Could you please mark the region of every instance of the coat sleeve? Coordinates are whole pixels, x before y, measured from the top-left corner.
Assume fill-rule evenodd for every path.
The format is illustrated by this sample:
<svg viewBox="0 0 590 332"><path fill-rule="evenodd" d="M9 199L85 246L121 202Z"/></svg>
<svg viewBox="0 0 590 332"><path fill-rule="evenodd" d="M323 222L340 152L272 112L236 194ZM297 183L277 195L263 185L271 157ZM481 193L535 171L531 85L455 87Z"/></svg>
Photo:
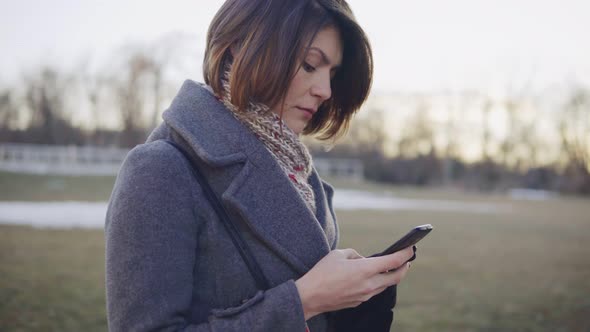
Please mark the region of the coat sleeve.
<svg viewBox="0 0 590 332"><path fill-rule="evenodd" d="M111 197L105 223L106 259L106 289L108 322L110 331L269 331L305 332L305 321L301 302L294 281L290 280L266 291L262 291L238 307L212 309L208 321L197 324L189 320L192 303L193 286L199 283L192 271L195 264L199 226L196 199L203 197L198 186L193 186L189 166L180 153L164 143L156 142L140 146L131 151L122 166Z"/></svg>

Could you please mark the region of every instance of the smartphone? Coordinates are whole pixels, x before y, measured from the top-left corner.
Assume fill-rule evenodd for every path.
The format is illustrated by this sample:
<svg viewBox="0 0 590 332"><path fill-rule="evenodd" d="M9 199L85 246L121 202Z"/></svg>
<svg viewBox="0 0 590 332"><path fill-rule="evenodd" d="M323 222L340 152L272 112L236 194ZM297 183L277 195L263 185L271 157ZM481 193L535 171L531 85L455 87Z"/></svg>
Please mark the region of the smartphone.
<svg viewBox="0 0 590 332"><path fill-rule="evenodd" d="M405 235L389 247L382 252L373 256L381 256L388 255L403 249L414 245L427 235L434 227L430 224L426 224L424 225L416 226Z"/></svg>

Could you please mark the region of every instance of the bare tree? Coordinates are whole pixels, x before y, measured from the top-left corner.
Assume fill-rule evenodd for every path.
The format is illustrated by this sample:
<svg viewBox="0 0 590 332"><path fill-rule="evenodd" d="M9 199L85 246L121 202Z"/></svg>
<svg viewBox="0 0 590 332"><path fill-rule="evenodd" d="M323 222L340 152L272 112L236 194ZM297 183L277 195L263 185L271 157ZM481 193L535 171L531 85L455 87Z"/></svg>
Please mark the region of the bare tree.
<svg viewBox="0 0 590 332"><path fill-rule="evenodd" d="M506 134L500 145L501 156L504 167L511 169L517 164L514 153L517 141L518 121L518 112L520 108L519 101L515 98L507 98L503 103L503 105L507 114L507 121L506 125L507 129Z"/></svg>
<svg viewBox="0 0 590 332"><path fill-rule="evenodd" d="M523 123L519 133L519 144L524 154L522 163L525 168L532 168L537 167L539 163L538 159L541 142L539 140L537 132L538 121L538 117L532 116L528 121Z"/></svg>
<svg viewBox="0 0 590 332"><path fill-rule="evenodd" d="M108 133L110 136L114 136L108 128L109 118L113 114L107 111L111 108L107 104L107 97L109 90L109 78L104 76L103 74L91 74L87 72L81 74L80 79L80 83L82 90L82 95L87 99L89 110L89 119L93 125L90 126L92 133L89 139L89 143L97 145L109 145L116 144L112 137L110 139L103 134Z"/></svg>
<svg viewBox="0 0 590 332"><path fill-rule="evenodd" d="M576 89L569 97L563 109L561 118L559 122L559 131L561 140L562 154L566 162L565 175L569 180L568 189L577 192L590 193L590 92L582 89Z"/></svg>
<svg viewBox="0 0 590 332"><path fill-rule="evenodd" d="M446 145L443 149L444 156L442 162L442 181L446 184L450 184L456 172L456 161L460 159L462 150L461 141L461 131L460 133L461 121L463 120L471 105L477 96L469 92L465 92L460 94L455 94L448 96L447 103L447 120L442 130L446 139Z"/></svg>
<svg viewBox="0 0 590 332"><path fill-rule="evenodd" d="M15 94L13 90L6 89L6 90L0 92L0 142L13 142L18 141L18 137L16 137L15 133L18 129L19 116L17 103L14 96Z"/></svg>
<svg viewBox="0 0 590 332"><path fill-rule="evenodd" d="M188 39L185 35L170 35L153 43L145 45L127 45L117 55L116 60L124 59L119 65L120 69L111 76L110 83L114 97L113 99L118 106L120 121L122 129L121 143L125 146L132 146L143 141L146 131L156 126L160 120L160 116L163 110L162 103L169 92L166 74L169 68L178 63L182 44Z"/></svg>
<svg viewBox="0 0 590 332"><path fill-rule="evenodd" d="M482 127L483 127L481 132L482 136L482 143L481 147L482 147L481 157L483 161L489 161L491 158L490 147L491 137L490 118L490 114L494 106L494 104L490 97L485 97L484 103L481 108L482 112Z"/></svg>
<svg viewBox="0 0 590 332"><path fill-rule="evenodd" d="M387 132L387 125L385 122L385 115L383 110L378 108L372 108L367 110L367 114L363 120L355 124L353 136L354 135L357 142L357 146L360 152L369 153L375 155L383 155L388 137Z"/></svg>
<svg viewBox="0 0 590 332"><path fill-rule="evenodd" d="M119 111L121 126L121 144L127 147L131 147L142 142L146 138L144 137L146 128L144 110L145 99L143 85L144 81L151 71L151 61L146 54L139 52L129 57L126 63L126 72L123 78L114 78L113 86Z"/></svg>
<svg viewBox="0 0 590 332"><path fill-rule="evenodd" d="M414 114L405 125L398 143L399 155L406 158L422 154L428 154L435 150L434 143L434 130L429 114L430 107L425 99L421 98L417 101L416 110Z"/></svg>
<svg viewBox="0 0 590 332"><path fill-rule="evenodd" d="M13 128L18 120L18 113L14 98L14 92L8 89L0 92L0 130Z"/></svg>
<svg viewBox="0 0 590 332"><path fill-rule="evenodd" d="M30 113L30 118L29 127L33 130L31 140L38 143L51 144L61 144L78 143L79 137L75 138L72 136L78 136L73 129L70 119L71 115L66 107L66 97L71 84L72 78L49 66L41 67L34 75L29 75L24 78L24 91L25 105Z"/></svg>
<svg viewBox="0 0 590 332"><path fill-rule="evenodd" d="M389 140L386 130L387 126L383 109L368 106L368 109L362 109L361 114L357 114L351 122L346 134L338 140L337 145L335 141L321 142L304 137L304 141L313 149L319 153L322 150L331 150L333 155L377 156L382 157L384 153L384 149Z"/></svg>

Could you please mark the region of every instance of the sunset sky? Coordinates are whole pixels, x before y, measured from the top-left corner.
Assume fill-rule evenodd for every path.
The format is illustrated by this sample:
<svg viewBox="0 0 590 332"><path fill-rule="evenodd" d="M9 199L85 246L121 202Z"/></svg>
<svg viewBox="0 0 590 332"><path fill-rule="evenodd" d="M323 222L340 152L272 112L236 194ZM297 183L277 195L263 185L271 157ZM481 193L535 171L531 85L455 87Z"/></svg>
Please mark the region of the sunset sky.
<svg viewBox="0 0 590 332"><path fill-rule="evenodd" d="M375 91L425 91L479 89L494 93L512 85L528 84L535 88L542 89L571 82L590 83L590 44L587 39L590 28L590 1L576 0L499 0L489 1L467 0L378 1L374 0L349 0L350 4L360 23L365 29L373 45L375 58ZM0 58L0 85L8 84L28 70L42 64L55 64L65 69L72 68L86 58L102 66L125 43L152 42L172 33L183 33L187 35L188 48L200 57L207 25L223 1L203 0L131 1L97 0L78 1L70 0L42 1L38 0L4 1L0 13L0 45L3 54ZM192 71L181 77L201 80L198 58Z"/></svg>

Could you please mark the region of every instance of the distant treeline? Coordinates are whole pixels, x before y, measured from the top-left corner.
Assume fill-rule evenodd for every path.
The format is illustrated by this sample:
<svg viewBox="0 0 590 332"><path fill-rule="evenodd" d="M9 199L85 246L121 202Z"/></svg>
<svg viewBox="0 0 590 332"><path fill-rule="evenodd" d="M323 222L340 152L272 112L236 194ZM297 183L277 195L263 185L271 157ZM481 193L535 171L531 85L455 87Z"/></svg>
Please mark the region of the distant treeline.
<svg viewBox="0 0 590 332"><path fill-rule="evenodd" d="M553 191L579 195L590 195L590 176L587 169L581 165L568 164L565 168L557 165L535 167L524 169L517 169L509 167L490 159L468 163L456 158L447 158L437 154L434 150L430 153L411 157L386 157L380 154L368 154L350 149L345 145L327 153L319 149L313 149L313 155L319 157L340 157L361 158L364 165L364 177L372 181L415 186L443 186L488 192L503 192L512 188L522 188Z"/></svg>
<svg viewBox="0 0 590 332"><path fill-rule="evenodd" d="M546 94L534 95L525 90L500 98L493 98L485 94L476 92L466 92L458 94L393 94L383 97L375 97L351 124L348 134L337 144L326 147L313 141L308 142L316 156L326 155L362 158L365 168L365 177L373 181L422 186L446 186L485 191L502 191L512 188L527 188L590 196L590 89L574 85L558 93L551 91Z"/></svg>
<svg viewBox="0 0 590 332"><path fill-rule="evenodd" d="M317 141L305 139L315 156L353 157L363 160L366 178L377 181L423 186L442 185L489 191L518 187L552 190L569 193L590 195L590 89L574 85L555 98L560 100L548 103L546 96L535 96L522 89L517 93L508 93L504 98L493 98L483 93L474 92L436 95L396 94L373 96L352 123L347 134L327 152ZM48 65L31 71L12 86L0 88L0 142L15 142L66 145L86 145L132 147L145 141L147 135L161 120L161 113L169 104L179 85L178 79L173 84L167 73L176 61L152 49L138 48L117 55L117 60L98 75L78 70L71 75ZM475 148L478 157L472 157ZM471 157L465 158L470 149Z"/></svg>

